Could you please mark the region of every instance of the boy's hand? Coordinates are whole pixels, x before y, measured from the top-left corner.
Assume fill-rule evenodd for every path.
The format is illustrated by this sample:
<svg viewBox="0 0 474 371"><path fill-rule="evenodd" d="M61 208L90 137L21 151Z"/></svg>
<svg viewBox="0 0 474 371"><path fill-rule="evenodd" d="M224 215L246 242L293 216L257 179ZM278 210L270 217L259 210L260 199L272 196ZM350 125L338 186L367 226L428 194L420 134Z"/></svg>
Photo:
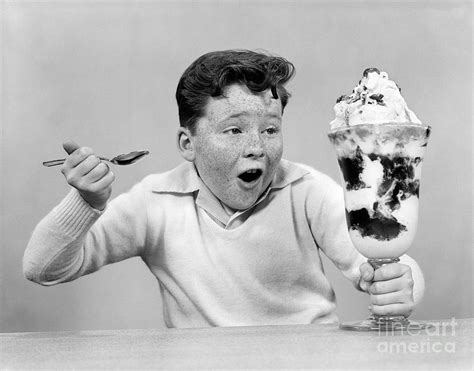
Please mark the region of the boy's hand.
<svg viewBox="0 0 474 371"><path fill-rule="evenodd" d="M404 264L396 263L387 264L374 271L373 267L368 262L364 262L360 267L361 276L360 285L361 289L369 293L371 305L369 308L374 315L383 315L396 316L400 315L409 316L414 309L413 290L414 283L410 266Z"/></svg>
<svg viewBox="0 0 474 371"><path fill-rule="evenodd" d="M103 162L94 154L92 149L87 147L81 147L73 141L67 141L63 143L63 147L69 155L62 167L61 171L70 185L78 190L83 199L92 207L99 210L104 210L111 193L112 189L111 185L115 178L113 173L107 164Z"/></svg>

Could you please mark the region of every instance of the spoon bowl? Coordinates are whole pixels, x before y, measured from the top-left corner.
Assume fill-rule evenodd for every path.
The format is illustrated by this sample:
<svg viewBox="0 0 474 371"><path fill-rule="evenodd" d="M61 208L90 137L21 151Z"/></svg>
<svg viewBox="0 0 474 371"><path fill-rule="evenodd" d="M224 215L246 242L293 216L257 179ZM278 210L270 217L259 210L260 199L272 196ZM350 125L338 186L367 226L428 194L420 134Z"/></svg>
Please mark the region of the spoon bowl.
<svg viewBox="0 0 474 371"><path fill-rule="evenodd" d="M134 151L129 153L123 154L121 154L111 159L109 162L119 165L128 165L132 164L136 162L145 156L149 154L149 151L144 150L146 151Z"/></svg>

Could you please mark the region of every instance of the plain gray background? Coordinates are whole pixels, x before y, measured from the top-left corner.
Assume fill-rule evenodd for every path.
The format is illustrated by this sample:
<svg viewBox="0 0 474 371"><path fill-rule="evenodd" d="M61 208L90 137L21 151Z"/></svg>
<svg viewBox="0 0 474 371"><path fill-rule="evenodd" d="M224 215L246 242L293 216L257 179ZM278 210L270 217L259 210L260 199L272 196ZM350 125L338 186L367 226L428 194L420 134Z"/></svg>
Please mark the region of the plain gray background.
<svg viewBox="0 0 474 371"><path fill-rule="evenodd" d="M174 92L181 73L196 58L207 51L233 48L262 49L286 58L295 63L297 74L288 86L293 95L284 115L285 158L306 163L339 179L336 157L326 136L336 97L353 89L365 67L379 67L398 83L411 109L433 129L423 169L419 230L414 244L409 252L421 265L426 277L426 298L411 317L421 319L472 318L472 2L444 1L367 2L363 1L251 1L6 1L1 4L2 37L1 198L1 295L0 332L24 331L163 327L158 283L139 258L112 265L74 282L47 288L29 282L22 276L21 261L23 252L34 226L69 190L58 168L43 168L42 160L64 157L61 142L69 138L95 149L98 154L108 156L137 149L148 149L152 154L132 167L116 168L115 195L125 191L145 175L170 169L182 161L174 145L178 123ZM355 290L326 259L326 270L335 287L340 320L362 319L367 315L368 298Z"/></svg>

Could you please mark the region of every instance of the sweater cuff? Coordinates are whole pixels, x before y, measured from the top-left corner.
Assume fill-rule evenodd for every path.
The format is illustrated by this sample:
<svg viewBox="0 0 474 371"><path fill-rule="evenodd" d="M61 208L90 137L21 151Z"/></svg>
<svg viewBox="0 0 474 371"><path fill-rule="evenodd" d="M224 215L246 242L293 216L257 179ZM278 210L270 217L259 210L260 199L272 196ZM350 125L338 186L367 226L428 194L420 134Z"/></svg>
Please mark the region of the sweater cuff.
<svg viewBox="0 0 474 371"><path fill-rule="evenodd" d="M91 207L82 197L77 190L73 188L59 204L55 207L53 211L55 219L62 231L63 231L69 236L73 238L77 238L83 233L89 230L94 223L105 210L100 211Z"/></svg>

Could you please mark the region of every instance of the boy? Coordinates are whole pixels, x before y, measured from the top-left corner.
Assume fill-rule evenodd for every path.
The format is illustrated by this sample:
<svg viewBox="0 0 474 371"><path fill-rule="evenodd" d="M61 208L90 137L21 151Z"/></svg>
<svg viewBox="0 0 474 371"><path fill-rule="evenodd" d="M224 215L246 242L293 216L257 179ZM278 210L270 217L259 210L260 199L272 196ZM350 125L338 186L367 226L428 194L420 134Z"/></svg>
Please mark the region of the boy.
<svg viewBox="0 0 474 371"><path fill-rule="evenodd" d="M108 203L114 178L112 171L89 149L67 141L63 147L69 154L62 171L72 188L67 197L39 223L32 236L24 256L24 271L27 278L44 285L66 282L97 270L102 266L139 255L159 281L164 308L165 324L170 327L190 327L312 323L336 321L334 292L323 271L319 250L325 253L357 288L370 293L373 314L408 315L414 307L413 281L416 289L415 298L423 293L423 279L416 262L404 256L404 264L389 264L374 272L352 245L348 236L341 188L332 180L318 171L282 159L282 115L289 96L284 84L293 76L293 65L284 59L253 52L231 50L205 54L188 67L179 81L176 93L180 123L177 138L178 149L186 162L169 172L148 176L129 191Z"/></svg>

